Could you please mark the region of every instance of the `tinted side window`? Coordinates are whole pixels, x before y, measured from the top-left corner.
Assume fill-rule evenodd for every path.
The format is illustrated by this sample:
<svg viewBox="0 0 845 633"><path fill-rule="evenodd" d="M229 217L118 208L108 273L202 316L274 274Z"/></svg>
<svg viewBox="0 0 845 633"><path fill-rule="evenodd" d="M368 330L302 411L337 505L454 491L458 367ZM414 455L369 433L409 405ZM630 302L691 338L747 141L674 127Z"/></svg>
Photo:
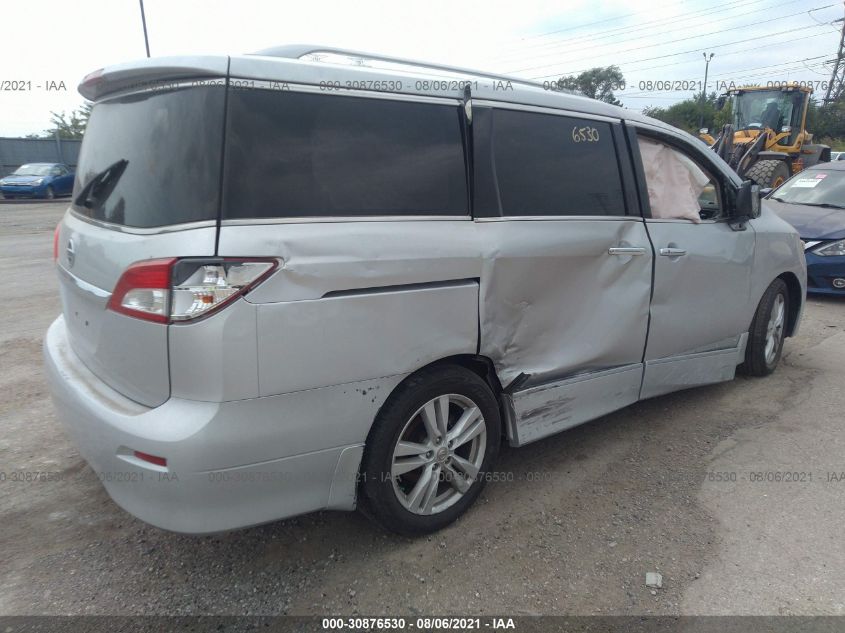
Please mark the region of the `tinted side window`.
<svg viewBox="0 0 845 633"><path fill-rule="evenodd" d="M463 215L468 213L465 166L458 106L262 90L231 90L229 100L224 177L223 218L394 215Z"/></svg>
<svg viewBox="0 0 845 633"><path fill-rule="evenodd" d="M499 189L502 215L625 215L625 204L615 147L610 123L553 115L494 109L492 150Z"/></svg>

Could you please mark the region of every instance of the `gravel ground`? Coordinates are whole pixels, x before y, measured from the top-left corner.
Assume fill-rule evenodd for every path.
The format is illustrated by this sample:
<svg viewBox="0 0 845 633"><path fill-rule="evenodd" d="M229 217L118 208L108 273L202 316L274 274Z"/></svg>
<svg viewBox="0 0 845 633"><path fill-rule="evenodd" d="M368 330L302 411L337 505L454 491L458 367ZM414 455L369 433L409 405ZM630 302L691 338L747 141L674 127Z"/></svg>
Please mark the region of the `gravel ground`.
<svg viewBox="0 0 845 633"><path fill-rule="evenodd" d="M4 299L0 327L0 472L45 471L62 473L59 481L30 482L0 481L0 614L503 614L843 614L845 558L840 532L845 520L845 484L828 475L844 470L842 421L845 362L845 300L810 299L799 338L788 340L783 366L770 378L738 380L649 400L523 449L505 449L497 471L512 473L514 480L490 484L467 517L435 536L413 540L388 535L357 513L321 513L250 529L206 537L180 536L149 527L117 508L56 422L44 380L40 348L44 331L60 309L51 262L52 231L66 206L62 203L0 205L0 262ZM756 472L811 472L811 482L754 482ZM663 588L645 587L645 572L661 572Z"/></svg>

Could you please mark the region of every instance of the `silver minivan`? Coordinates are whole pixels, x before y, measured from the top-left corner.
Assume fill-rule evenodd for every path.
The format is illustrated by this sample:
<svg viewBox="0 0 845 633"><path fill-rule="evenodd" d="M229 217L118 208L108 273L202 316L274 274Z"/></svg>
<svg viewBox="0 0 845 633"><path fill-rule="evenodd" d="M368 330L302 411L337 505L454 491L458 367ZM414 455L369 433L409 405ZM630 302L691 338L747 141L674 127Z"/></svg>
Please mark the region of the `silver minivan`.
<svg viewBox="0 0 845 633"><path fill-rule="evenodd" d="M411 535L441 529L465 512L494 474L499 445L521 446L655 395L732 379L738 366L751 375L764 376L777 366L785 336L795 335L804 302L806 274L801 242L793 228L760 207L757 192L695 138L635 112L507 77L324 48L288 46L243 56L161 58L110 67L86 76L79 91L95 103L82 145L72 203L55 232L55 254L63 312L45 335L45 361L59 416L116 503L142 520L169 530L198 534L252 525L322 509L349 510L360 507L390 530Z"/></svg>

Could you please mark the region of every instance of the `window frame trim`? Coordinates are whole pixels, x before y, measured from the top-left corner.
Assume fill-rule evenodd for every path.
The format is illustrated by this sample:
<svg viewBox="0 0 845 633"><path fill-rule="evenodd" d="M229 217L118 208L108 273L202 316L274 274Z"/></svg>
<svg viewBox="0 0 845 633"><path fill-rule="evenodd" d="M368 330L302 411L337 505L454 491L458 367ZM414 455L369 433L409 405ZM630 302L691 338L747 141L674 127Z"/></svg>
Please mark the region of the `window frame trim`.
<svg viewBox="0 0 845 633"><path fill-rule="evenodd" d="M222 220L221 226L239 226L262 225L291 224L336 223L355 222L411 222L432 221L436 222L453 221L469 222L473 219L468 215L363 215L359 216L348 215L344 216L304 216L275 218L271 217L261 218L231 218Z"/></svg>

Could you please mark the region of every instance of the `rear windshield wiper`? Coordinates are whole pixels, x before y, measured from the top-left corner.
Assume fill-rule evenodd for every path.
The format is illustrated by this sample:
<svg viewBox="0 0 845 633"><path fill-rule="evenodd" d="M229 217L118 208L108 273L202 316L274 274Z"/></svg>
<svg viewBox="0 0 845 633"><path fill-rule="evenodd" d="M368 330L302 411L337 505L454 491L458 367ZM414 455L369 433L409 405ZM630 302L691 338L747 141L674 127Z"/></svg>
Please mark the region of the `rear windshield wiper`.
<svg viewBox="0 0 845 633"><path fill-rule="evenodd" d="M125 159L120 159L103 170L90 179L74 200L74 205L91 208L96 204L100 204L109 196L128 165L129 161Z"/></svg>

